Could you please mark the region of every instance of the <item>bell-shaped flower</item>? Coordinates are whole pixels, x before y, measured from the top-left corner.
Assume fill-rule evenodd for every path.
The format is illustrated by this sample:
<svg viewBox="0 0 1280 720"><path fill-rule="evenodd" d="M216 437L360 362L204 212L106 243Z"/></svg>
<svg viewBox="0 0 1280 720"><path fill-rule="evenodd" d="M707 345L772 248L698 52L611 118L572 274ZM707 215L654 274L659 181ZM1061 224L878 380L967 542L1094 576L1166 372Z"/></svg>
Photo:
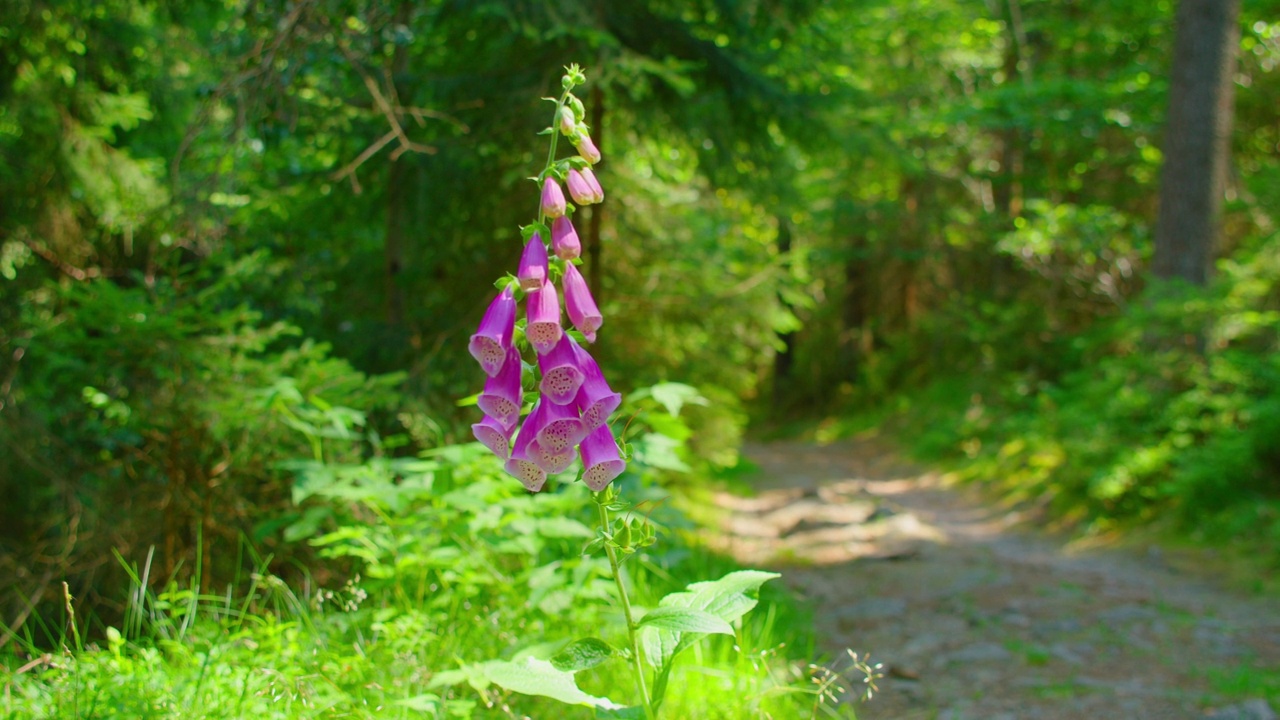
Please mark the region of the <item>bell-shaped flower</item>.
<svg viewBox="0 0 1280 720"><path fill-rule="evenodd" d="M557 451L551 450L536 440L528 447L528 453L538 467L548 474L555 474L565 471L573 462L577 456L575 449L570 446Z"/></svg>
<svg viewBox="0 0 1280 720"><path fill-rule="evenodd" d="M575 203L581 206L589 205L599 201L595 198L593 188L584 177L581 172L576 169L571 169L568 174L566 182L570 195Z"/></svg>
<svg viewBox="0 0 1280 720"><path fill-rule="evenodd" d="M502 422L486 415L481 422L471 425L473 433L477 440L483 444L503 460L509 459L510 453L511 428L503 426Z"/></svg>
<svg viewBox="0 0 1280 720"><path fill-rule="evenodd" d="M521 355L516 348L512 347L506 351L506 358L499 372L493 377L487 379L483 391L477 399L477 404L486 415L501 424L508 431L512 429L518 420L523 400Z"/></svg>
<svg viewBox="0 0 1280 720"><path fill-rule="evenodd" d="M574 348L579 367L585 378L574 402L580 412L583 424L590 432L607 423L609 417L621 404L621 395L610 388L595 360L582 348L575 343Z"/></svg>
<svg viewBox="0 0 1280 720"><path fill-rule="evenodd" d="M509 458L505 464L505 470L520 481L529 492L538 492L546 482L546 473L535 461L530 452L530 446L534 446L537 430L537 420L533 411L525 421L517 435Z"/></svg>
<svg viewBox="0 0 1280 720"><path fill-rule="evenodd" d="M468 348L488 376L493 377L501 370L511 344L514 327L516 304L512 290L508 287L504 289L488 307L476 333L471 336Z"/></svg>
<svg viewBox="0 0 1280 720"><path fill-rule="evenodd" d="M605 424L593 430L582 442L580 447L584 469L582 478L584 482L592 491L599 492L625 470L626 464L621 458L615 439L609 426Z"/></svg>
<svg viewBox="0 0 1280 720"><path fill-rule="evenodd" d="M587 430L580 419L577 408L573 405L559 405L547 402L546 397L539 400L541 422L538 427L536 437L537 442L548 451L557 452L576 445L585 437Z"/></svg>
<svg viewBox="0 0 1280 720"><path fill-rule="evenodd" d="M565 303L571 322L586 338L589 342L595 342L596 332L602 324L603 319L584 279L576 267L571 264L566 264L563 280Z"/></svg>
<svg viewBox="0 0 1280 720"><path fill-rule="evenodd" d="M525 334L537 353L542 354L550 351L564 334L560 324L560 310L559 299L553 283L545 282L541 288L529 293L527 300Z"/></svg>
<svg viewBox="0 0 1280 720"><path fill-rule="evenodd" d="M574 351L572 338L564 334L550 351L538 356L538 363L543 377L539 386L543 398L554 404L565 405L572 403L576 397L584 378L582 371L577 365L577 357Z"/></svg>
<svg viewBox="0 0 1280 720"><path fill-rule="evenodd" d="M558 118L559 131L566 136L572 136L577 124L573 110L567 106L561 106Z"/></svg>
<svg viewBox="0 0 1280 720"><path fill-rule="evenodd" d="M548 256L545 244L538 233L534 233L526 245L519 262L517 276L519 280L521 289L527 293L540 289L548 277Z"/></svg>
<svg viewBox="0 0 1280 720"><path fill-rule="evenodd" d="M573 143L578 151L579 155L589 163L594 165L600 162L601 158L601 154L585 130L581 130L573 136Z"/></svg>
<svg viewBox="0 0 1280 720"><path fill-rule="evenodd" d="M568 261L578 258L581 254L581 243L574 227L567 216L562 216L553 221L551 229L552 243L555 254L560 258Z"/></svg>
<svg viewBox="0 0 1280 720"><path fill-rule="evenodd" d="M553 219L564 215L566 210L566 200L558 182L554 177L547 177L544 182L541 198L541 208L546 216Z"/></svg>
<svg viewBox="0 0 1280 720"><path fill-rule="evenodd" d="M604 197L603 190L591 167L585 167L579 172L590 188L593 203L599 203L603 201Z"/></svg>

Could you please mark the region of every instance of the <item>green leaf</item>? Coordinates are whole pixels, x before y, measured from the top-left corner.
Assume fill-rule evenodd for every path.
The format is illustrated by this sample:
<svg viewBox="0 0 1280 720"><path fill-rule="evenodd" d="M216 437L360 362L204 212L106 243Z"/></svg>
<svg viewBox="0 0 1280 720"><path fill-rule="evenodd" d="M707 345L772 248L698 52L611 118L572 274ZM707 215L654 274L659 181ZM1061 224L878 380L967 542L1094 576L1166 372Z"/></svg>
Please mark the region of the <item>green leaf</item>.
<svg viewBox="0 0 1280 720"><path fill-rule="evenodd" d="M557 669L568 673L572 673L594 667L610 659L618 654L617 650L607 643L597 638L583 638L574 641L559 653L550 659L551 664Z"/></svg>
<svg viewBox="0 0 1280 720"><path fill-rule="evenodd" d="M584 705L607 709L616 709L622 707L608 699L588 695L578 688L572 673L562 671L553 666L550 662L529 657L518 662L498 661L488 661L481 666L486 676L492 683L514 692L547 697L572 705Z"/></svg>
<svg viewBox="0 0 1280 720"><path fill-rule="evenodd" d="M440 708L441 698L437 695L429 693L395 701L391 704L425 712L437 712Z"/></svg>
<svg viewBox="0 0 1280 720"><path fill-rule="evenodd" d="M678 415L685 404L708 405L708 400L700 394L698 390L692 386L682 383L667 382L654 385L650 389L653 399L665 407L668 413L674 416Z"/></svg>
<svg viewBox="0 0 1280 720"><path fill-rule="evenodd" d="M692 608L670 606L656 608L645 615L637 624L641 627L650 627L679 632L690 632L724 634L733 634L733 628L728 622L711 613Z"/></svg>
<svg viewBox="0 0 1280 720"><path fill-rule="evenodd" d="M727 623L737 620L757 604L756 592L763 583L780 576L779 574L752 570L732 572L718 580L690 584L685 591L667 595L660 602L661 608L683 608L703 611L719 618ZM675 656L703 638L704 632L682 632L651 626L642 628L641 642L648 662L661 674ZM655 692L655 701L661 700Z"/></svg>

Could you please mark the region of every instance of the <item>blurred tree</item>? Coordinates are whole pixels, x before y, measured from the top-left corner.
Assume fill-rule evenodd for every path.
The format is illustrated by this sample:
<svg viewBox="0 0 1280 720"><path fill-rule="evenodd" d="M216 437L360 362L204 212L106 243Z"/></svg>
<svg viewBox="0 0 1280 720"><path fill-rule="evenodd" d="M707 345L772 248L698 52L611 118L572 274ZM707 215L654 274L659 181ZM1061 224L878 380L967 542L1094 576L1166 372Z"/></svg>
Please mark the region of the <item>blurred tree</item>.
<svg viewBox="0 0 1280 720"><path fill-rule="evenodd" d="M1198 286L1207 281L1219 230L1220 214L1226 187L1234 98L1236 57L1240 34L1239 22L1240 0L1179 0L1162 170L1155 238L1154 273L1162 278L1180 278Z"/></svg>

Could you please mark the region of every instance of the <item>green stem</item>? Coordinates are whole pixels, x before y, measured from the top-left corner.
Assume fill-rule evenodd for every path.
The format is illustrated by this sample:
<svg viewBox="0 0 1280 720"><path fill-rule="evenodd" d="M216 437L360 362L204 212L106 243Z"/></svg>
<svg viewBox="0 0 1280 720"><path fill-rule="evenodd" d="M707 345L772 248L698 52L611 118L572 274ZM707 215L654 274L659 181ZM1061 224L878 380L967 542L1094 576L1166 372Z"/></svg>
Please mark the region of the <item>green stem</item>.
<svg viewBox="0 0 1280 720"><path fill-rule="evenodd" d="M627 626L634 672L648 720L652 720L656 718L646 684L639 644L638 628L634 620L628 595L622 578L621 567L611 536L611 524L604 494L607 490L595 494L599 512L600 526L606 537L604 545L623 610Z"/></svg>
<svg viewBox="0 0 1280 720"><path fill-rule="evenodd" d="M551 126L552 132L548 157L540 178L545 178L545 173L554 165L558 141L560 134L559 125L561 110L571 92L571 87L563 92L556 104ZM538 224L545 224L545 216L539 201ZM539 198L541 198L541 185L539 185Z"/></svg>

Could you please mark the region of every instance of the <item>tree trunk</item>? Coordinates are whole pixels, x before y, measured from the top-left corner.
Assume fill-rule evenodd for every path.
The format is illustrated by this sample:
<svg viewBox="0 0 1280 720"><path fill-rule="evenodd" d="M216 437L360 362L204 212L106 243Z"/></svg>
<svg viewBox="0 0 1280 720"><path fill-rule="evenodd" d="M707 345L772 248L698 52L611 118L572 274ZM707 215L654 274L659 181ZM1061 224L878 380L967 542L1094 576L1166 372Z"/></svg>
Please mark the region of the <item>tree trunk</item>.
<svg viewBox="0 0 1280 720"><path fill-rule="evenodd" d="M1176 34L1157 223L1153 272L1160 278L1180 278L1197 285L1205 284L1216 243L1228 165L1234 82L1235 55L1238 42L1240 0L1181 0L1177 11Z"/></svg>

